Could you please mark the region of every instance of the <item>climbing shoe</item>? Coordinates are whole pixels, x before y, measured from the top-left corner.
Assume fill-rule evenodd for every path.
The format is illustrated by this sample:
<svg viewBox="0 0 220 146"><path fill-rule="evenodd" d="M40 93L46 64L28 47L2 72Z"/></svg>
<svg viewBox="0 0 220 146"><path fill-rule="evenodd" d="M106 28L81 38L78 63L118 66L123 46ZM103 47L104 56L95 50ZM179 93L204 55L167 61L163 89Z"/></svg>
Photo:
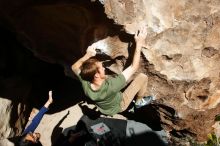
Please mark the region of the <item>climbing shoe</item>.
<svg viewBox="0 0 220 146"><path fill-rule="evenodd" d="M144 98L140 99L135 102L135 106L136 108L140 108L149 104L153 101L153 96L145 96L147 97L142 97Z"/></svg>

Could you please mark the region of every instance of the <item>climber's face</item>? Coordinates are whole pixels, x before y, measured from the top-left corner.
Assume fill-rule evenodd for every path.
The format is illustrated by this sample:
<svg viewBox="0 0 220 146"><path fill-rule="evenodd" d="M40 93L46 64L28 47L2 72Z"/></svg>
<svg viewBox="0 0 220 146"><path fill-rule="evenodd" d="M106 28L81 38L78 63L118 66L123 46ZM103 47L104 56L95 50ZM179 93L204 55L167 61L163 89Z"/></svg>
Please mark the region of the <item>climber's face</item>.
<svg viewBox="0 0 220 146"><path fill-rule="evenodd" d="M25 138L25 140L28 140L36 143L37 142L39 141L41 135L39 134L41 133L31 133L31 132L27 134Z"/></svg>
<svg viewBox="0 0 220 146"><path fill-rule="evenodd" d="M97 73L101 79L105 79L106 77L105 72L105 68L103 66L102 62L96 62L97 69Z"/></svg>

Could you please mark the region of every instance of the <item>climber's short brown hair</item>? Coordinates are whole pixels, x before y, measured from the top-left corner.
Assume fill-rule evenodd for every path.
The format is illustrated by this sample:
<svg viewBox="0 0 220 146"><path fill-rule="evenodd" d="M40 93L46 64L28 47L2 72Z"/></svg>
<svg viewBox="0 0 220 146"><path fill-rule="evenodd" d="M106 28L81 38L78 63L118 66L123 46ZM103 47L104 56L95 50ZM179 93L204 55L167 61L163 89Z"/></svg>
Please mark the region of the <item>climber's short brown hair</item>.
<svg viewBox="0 0 220 146"><path fill-rule="evenodd" d="M84 62L83 63L80 69L81 69L80 75L82 79L87 81L92 82L94 78L94 76L97 72L98 68L96 64L96 63L100 61L95 58L91 58L89 59Z"/></svg>

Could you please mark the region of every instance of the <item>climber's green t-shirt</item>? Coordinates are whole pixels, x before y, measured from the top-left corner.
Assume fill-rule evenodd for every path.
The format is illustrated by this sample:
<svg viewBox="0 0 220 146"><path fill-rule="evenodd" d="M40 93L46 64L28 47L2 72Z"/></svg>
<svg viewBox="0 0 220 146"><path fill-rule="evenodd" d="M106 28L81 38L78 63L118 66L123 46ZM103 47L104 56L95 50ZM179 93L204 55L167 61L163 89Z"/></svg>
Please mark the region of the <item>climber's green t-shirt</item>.
<svg viewBox="0 0 220 146"><path fill-rule="evenodd" d="M126 83L125 77L121 74L117 75L116 76L107 78L102 84L99 90L93 90L91 87L90 82L83 80L78 74L78 77L82 84L82 86L86 96L87 96L93 101L97 104L96 105L100 111L101 112L107 115L113 115L121 111L120 103L122 99L122 93L120 90L125 87Z"/></svg>

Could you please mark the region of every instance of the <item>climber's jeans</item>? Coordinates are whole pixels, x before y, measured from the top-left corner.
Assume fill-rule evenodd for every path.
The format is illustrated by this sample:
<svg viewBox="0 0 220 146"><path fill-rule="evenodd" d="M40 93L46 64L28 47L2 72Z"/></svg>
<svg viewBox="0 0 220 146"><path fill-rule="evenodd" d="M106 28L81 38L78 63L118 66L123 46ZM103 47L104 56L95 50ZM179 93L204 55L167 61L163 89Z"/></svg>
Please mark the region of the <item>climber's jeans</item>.
<svg viewBox="0 0 220 146"><path fill-rule="evenodd" d="M146 88L147 90L148 79L147 75L146 75L142 73L141 73L139 74L138 74L130 84L125 90L122 95L122 100L120 104L122 112L126 110L134 98L137 93L137 98L143 98L145 96Z"/></svg>

